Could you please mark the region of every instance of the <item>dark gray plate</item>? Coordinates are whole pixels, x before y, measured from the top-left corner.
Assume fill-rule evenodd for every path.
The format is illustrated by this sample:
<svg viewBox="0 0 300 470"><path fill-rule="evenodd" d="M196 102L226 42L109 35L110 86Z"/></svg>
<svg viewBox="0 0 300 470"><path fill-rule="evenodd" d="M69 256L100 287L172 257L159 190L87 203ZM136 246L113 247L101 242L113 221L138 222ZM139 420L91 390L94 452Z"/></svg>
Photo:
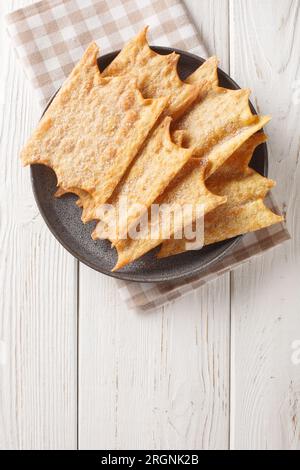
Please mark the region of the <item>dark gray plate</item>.
<svg viewBox="0 0 300 470"><path fill-rule="evenodd" d="M35 198L41 213L51 231L63 246L74 256L82 262L94 269L105 274L122 279L143 282L161 282L180 279L199 273L211 263L222 258L242 237L236 237L227 241L214 244L197 251L190 252L160 260L156 259L155 254L158 248L147 254L140 259L117 272L112 273L111 270L117 260L116 251L110 247L110 243L105 240L92 241L91 235L95 222L84 225L80 220L81 210L75 204L76 196L69 194L61 198L53 197L56 187L56 177L52 170L42 165L32 165L31 170L31 179ZM203 63L204 59L182 51L174 50L181 55L178 68L179 76L184 79ZM250 165L263 175L267 175L267 146L263 144L257 148ZM233 89L240 88L229 76L219 69L218 71L221 86ZM98 64L101 71L114 59L118 51L100 57ZM162 47L153 47L153 50L162 54L170 54L174 49ZM49 101L47 109L52 100Z"/></svg>

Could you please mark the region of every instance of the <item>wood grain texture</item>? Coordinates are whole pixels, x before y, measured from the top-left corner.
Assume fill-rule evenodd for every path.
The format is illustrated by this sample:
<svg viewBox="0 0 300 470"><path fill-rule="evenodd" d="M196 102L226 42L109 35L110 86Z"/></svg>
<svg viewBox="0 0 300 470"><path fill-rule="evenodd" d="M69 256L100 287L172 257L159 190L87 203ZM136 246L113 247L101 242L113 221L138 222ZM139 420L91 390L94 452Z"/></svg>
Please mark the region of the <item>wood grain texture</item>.
<svg viewBox="0 0 300 470"><path fill-rule="evenodd" d="M29 134L40 115L33 92L29 87L10 45L2 22L0 39L1 63L1 121L0 126L1 140L0 205L0 281L1 285L0 306L0 336L2 355L0 363L0 449L55 449L76 448L76 301L76 262L55 240L46 227L34 201L29 176L29 170L22 168L19 159L20 147ZM28 3L23 1L12 1L0 3L0 15Z"/></svg>
<svg viewBox="0 0 300 470"><path fill-rule="evenodd" d="M278 181L276 193L287 215L288 225L293 237L292 241L264 256L254 260L235 271L232 276L232 324L231 447L239 449L300 449L300 366L291 361L293 340L300 339L300 306L299 287L300 265L299 213L300 195L300 168L298 163L300 148L299 123L300 117L300 101L296 103L293 89L300 72L300 6L299 1L235 0L231 2L230 17L230 65L232 77L242 85L251 87L257 107L264 113L273 115L273 119L266 129L269 136L270 164L270 175Z"/></svg>
<svg viewBox="0 0 300 470"><path fill-rule="evenodd" d="M79 342L79 449L188 449L229 448L229 350L230 318L229 279L227 275L195 293L162 309L146 314L140 314L127 310L118 295L114 281L80 265ZM212 40L211 44L218 45L218 52L225 70L228 64L227 21L223 25L222 41L215 26L227 17L227 2L206 0L199 1L186 1L188 9L194 16L200 31Z"/></svg>

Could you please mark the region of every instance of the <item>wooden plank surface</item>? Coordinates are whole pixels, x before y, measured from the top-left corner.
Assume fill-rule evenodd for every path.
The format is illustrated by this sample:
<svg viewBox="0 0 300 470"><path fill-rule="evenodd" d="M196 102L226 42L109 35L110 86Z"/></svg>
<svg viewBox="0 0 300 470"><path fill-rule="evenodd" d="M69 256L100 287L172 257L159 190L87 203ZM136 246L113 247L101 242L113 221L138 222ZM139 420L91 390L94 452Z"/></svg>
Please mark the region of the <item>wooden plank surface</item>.
<svg viewBox="0 0 300 470"><path fill-rule="evenodd" d="M300 302L299 289L300 267L300 232L299 228L300 182L300 168L298 162L300 154L299 124L300 118L300 101L296 100L295 86L300 87L300 24L300 1L235 0L231 2L230 46L230 66L232 76L242 85L252 87L255 102L262 112L273 115L273 119L267 127L270 155L270 175L277 180L276 195L283 205L293 240L263 257L252 261L234 272L232 276L232 319L231 448L254 449L300 449L300 365L292 362L293 342L300 339Z"/></svg>
<svg viewBox="0 0 300 470"><path fill-rule="evenodd" d="M34 96L10 46L1 18L0 52L1 56L1 121L0 125L1 147L0 194L0 333L1 349L0 374L0 449L55 449L76 448L76 289L77 285L76 262L55 240L46 227L34 201L29 176L29 169L22 169L19 159L20 148L38 120L40 113ZM19 1L0 2L0 16L29 2Z"/></svg>
<svg viewBox="0 0 300 470"><path fill-rule="evenodd" d="M79 448L84 449L90 448L103 449L184 449L227 448L229 444L229 334L230 318L229 277L225 276L199 291L165 308L143 315L127 310L118 295L114 281L80 265L79 342ZM202 0L185 2L193 15L203 37L212 38L211 43L222 60L225 70L228 64L227 1ZM219 22L222 22L222 38L219 33Z"/></svg>

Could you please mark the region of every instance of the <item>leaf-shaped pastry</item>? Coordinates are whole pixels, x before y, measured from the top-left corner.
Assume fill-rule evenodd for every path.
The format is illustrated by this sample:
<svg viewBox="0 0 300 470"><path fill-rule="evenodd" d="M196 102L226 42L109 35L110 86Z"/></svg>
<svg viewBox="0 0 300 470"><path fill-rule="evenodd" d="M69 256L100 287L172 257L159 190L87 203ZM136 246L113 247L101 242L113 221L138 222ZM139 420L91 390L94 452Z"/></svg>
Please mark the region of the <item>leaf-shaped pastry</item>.
<svg viewBox="0 0 300 470"><path fill-rule="evenodd" d="M197 98L184 115L173 124L172 131L180 130L184 131L184 146L194 148L193 156L206 159L208 163L207 170L205 177L207 178L223 164L248 138L259 130L270 120L270 116L261 116L253 115L249 105L249 89L234 90L226 89L218 86L217 60L214 56L206 61L192 74L185 80L190 83L199 85L201 89Z"/></svg>
<svg viewBox="0 0 300 470"><path fill-rule="evenodd" d="M163 221L174 210L187 204L191 206L192 210L184 220L185 225L190 225L197 218L197 207L202 206L204 215L226 201L226 197L220 197L213 194L207 189L204 182L205 164L199 159L192 158L170 184L163 194L155 201L161 209L158 229L154 238L151 224L152 220L149 220L145 238L139 239L131 239L121 240L115 245L118 253L118 261L113 270L117 270L138 258L160 244L165 237ZM183 219L171 218L169 228L169 235L179 232L182 228Z"/></svg>
<svg viewBox="0 0 300 470"><path fill-rule="evenodd" d="M115 243L120 238L127 234L129 228L140 216L141 208L147 209L154 202L192 155L192 149L188 150L180 147L172 142L170 136L169 129L171 121L171 117L166 117L154 130L148 138L145 144L117 187L109 201L112 210L102 215L101 220L98 224L92 235L94 239L101 238L107 238Z"/></svg>

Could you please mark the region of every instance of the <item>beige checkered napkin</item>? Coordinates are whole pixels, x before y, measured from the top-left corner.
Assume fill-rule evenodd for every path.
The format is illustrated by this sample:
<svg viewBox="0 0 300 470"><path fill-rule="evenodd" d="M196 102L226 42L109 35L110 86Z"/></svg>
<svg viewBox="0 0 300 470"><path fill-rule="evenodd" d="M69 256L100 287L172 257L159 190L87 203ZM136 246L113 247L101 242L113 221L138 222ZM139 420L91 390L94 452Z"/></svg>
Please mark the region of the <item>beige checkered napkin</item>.
<svg viewBox="0 0 300 470"><path fill-rule="evenodd" d="M196 53L201 56L206 56L205 48L192 25L180 0L44 0L9 14L6 18L8 31L29 79L37 91L41 105L45 104L52 95L60 86L82 54L88 44L93 40L98 42L102 54L121 48L124 43L133 36L146 24L150 25L150 44L167 45ZM238 244L220 261L214 263L198 275L186 280L161 284L151 284L117 281L122 298L131 309L136 307L146 310L163 305L192 291L229 270L246 261L251 257L260 254L290 238L284 224L280 224L244 236ZM275 212L279 211L273 204Z"/></svg>
<svg viewBox="0 0 300 470"><path fill-rule="evenodd" d="M197 53L201 56L206 55L205 49L180 0L44 0L6 15L7 29L20 60L29 79L37 91L42 107L61 85L81 56L88 44L92 41L96 41L100 47L101 55L121 48L125 42L131 38L146 25L150 26L149 38L151 44L170 46Z"/></svg>

